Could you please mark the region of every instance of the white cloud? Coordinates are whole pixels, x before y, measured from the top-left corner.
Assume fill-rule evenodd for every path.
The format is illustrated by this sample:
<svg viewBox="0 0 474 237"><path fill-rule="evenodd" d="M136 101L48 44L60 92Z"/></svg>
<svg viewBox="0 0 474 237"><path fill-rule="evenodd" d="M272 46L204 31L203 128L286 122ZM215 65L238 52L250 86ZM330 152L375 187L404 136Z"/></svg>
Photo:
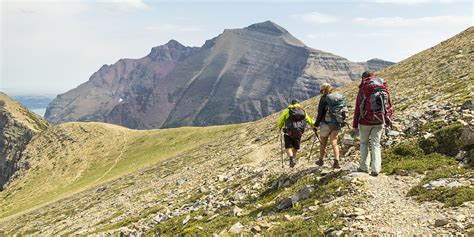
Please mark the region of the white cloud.
<svg viewBox="0 0 474 237"><path fill-rule="evenodd" d="M103 7L108 10L114 12L125 12L139 10L148 10L152 8L148 5L142 0L98 0L97 3L99 6Z"/></svg>
<svg viewBox="0 0 474 237"><path fill-rule="evenodd" d="M385 17L369 18L359 17L352 20L353 23L366 25L370 26L393 27L413 26L417 26L431 24L463 24L461 25L473 23L471 17L467 16L452 16L447 15L443 16L439 16L423 17L415 18L393 17Z"/></svg>
<svg viewBox="0 0 474 237"><path fill-rule="evenodd" d="M163 24L159 25L147 26L146 29L151 31L170 32L197 32L202 31L202 29L198 27L188 26L183 26L172 24Z"/></svg>
<svg viewBox="0 0 474 237"><path fill-rule="evenodd" d="M313 12L312 12L301 14L295 14L291 16L294 18L296 18L302 20L306 22L313 23L322 24L327 23L331 23L339 21L338 17L326 14L321 13L316 11Z"/></svg>

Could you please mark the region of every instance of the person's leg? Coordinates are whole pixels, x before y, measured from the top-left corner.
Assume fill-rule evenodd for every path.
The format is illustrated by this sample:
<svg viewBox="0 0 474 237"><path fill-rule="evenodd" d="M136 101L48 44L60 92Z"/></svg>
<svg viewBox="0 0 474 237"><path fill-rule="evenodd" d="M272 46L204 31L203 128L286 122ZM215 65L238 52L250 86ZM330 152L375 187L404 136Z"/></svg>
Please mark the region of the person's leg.
<svg viewBox="0 0 474 237"><path fill-rule="evenodd" d="M361 157L360 162L359 169L367 173L370 165L369 152L368 150L369 148L369 138L372 127L368 125L359 125L360 143L360 149Z"/></svg>
<svg viewBox="0 0 474 237"><path fill-rule="evenodd" d="M320 137L320 159L324 159L324 158L326 154L326 149L328 138L329 137Z"/></svg>
<svg viewBox="0 0 474 237"><path fill-rule="evenodd" d="M331 145L333 149L335 158L337 160L339 160L340 154L339 149L337 143L338 135L338 131L332 131L330 137Z"/></svg>
<svg viewBox="0 0 474 237"><path fill-rule="evenodd" d="M330 133L330 129L328 125L324 123L321 123L320 128L320 154L319 158L316 162L316 165L322 166L324 164L323 160L326 154L326 149L328 138Z"/></svg>
<svg viewBox="0 0 474 237"><path fill-rule="evenodd" d="M339 159L340 155L338 146L337 142L338 136L338 132L340 131L335 130L331 132L330 139L331 145L333 149L334 153L334 159L333 168L340 168L339 163Z"/></svg>
<svg viewBox="0 0 474 237"><path fill-rule="evenodd" d="M293 152L293 148L289 148L288 147L287 152L288 157L293 157L294 156Z"/></svg>
<svg viewBox="0 0 474 237"><path fill-rule="evenodd" d="M383 131L383 125L374 125L371 131L370 136L371 154L372 160L372 164L371 168L374 175L377 175L381 170L381 147L380 142Z"/></svg>

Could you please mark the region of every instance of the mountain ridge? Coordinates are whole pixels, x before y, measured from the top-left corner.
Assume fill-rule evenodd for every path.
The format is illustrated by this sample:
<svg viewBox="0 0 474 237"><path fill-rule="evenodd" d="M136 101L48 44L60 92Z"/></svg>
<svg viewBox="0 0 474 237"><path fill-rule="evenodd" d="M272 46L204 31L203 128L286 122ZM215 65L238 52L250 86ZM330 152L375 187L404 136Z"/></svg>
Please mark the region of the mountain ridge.
<svg viewBox="0 0 474 237"><path fill-rule="evenodd" d="M103 66L100 70L92 75L89 81L66 93L59 95L48 107L45 118L52 123L71 121L102 121L139 129L187 126L185 125L203 126L253 121L282 109L290 98L306 99L319 93L319 84L326 81L338 87L356 79L361 72L368 69L380 69L391 64L390 62L374 60L362 63L354 63L339 56L310 48L274 22L267 21L239 29L227 29L217 36L205 42L202 47L187 47L172 39L165 45L154 47L148 55L139 59L122 59L112 65Z"/></svg>

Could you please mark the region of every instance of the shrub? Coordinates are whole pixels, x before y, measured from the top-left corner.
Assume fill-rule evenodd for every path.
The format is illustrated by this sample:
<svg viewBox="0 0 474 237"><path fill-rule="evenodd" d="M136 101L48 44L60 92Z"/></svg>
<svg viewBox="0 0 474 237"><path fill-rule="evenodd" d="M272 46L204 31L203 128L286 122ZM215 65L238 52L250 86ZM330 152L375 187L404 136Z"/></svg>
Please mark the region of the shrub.
<svg viewBox="0 0 474 237"><path fill-rule="evenodd" d="M395 155L404 156L410 156L415 157L415 158L423 155L423 151L420 147L416 142L403 142L405 143L401 143L395 146L392 151Z"/></svg>
<svg viewBox="0 0 474 237"><path fill-rule="evenodd" d="M449 125L440 129L435 133L435 137L439 144L436 152L450 156L456 156L459 152L462 146L462 142L460 139L461 133L462 135L463 128L462 124L458 123L453 124Z"/></svg>

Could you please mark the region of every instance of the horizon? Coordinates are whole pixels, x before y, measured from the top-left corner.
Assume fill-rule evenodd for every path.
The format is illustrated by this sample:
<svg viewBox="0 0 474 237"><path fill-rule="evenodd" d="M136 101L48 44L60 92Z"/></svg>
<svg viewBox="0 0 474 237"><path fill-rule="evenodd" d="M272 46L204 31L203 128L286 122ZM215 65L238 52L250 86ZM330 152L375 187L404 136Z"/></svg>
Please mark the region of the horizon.
<svg viewBox="0 0 474 237"><path fill-rule="evenodd" d="M220 2L180 1L176 2L131 0L118 2L88 1L60 1L45 3L29 3L22 1L10 1L2 2L1 72L0 91L15 95L22 94L57 95L75 88L84 82L104 64L110 65L125 57L134 59L146 56L152 48L164 44L170 40L175 40L186 46L202 46L206 40L216 37L226 29L243 28L253 24L269 20L281 26L309 47L338 55L355 62L363 62L373 58L396 62L403 60L421 51L432 47L472 26L472 2L467 1L427 0L408 1L404 0L369 0L353 2L339 2L321 1L311 2L279 1L270 5L268 1L253 3L249 1L231 2ZM364 12L371 12L370 16Z"/></svg>

